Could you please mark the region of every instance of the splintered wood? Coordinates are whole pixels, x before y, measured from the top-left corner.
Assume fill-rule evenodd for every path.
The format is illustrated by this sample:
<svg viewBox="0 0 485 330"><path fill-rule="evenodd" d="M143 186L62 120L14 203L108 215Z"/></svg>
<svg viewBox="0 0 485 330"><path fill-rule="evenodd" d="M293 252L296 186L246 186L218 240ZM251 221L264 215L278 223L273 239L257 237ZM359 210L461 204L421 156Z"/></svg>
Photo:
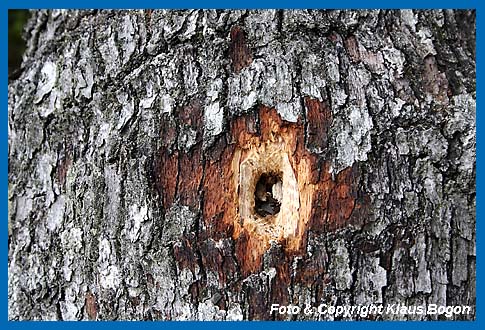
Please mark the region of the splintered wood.
<svg viewBox="0 0 485 330"><path fill-rule="evenodd" d="M305 148L305 131L302 123L291 123L283 121L274 109L262 106L259 110L260 133L250 133L246 125L252 121L246 116L235 119L231 124L231 134L236 145L233 159L231 163L232 183L239 193L236 203L233 207L237 210L233 219L233 237L236 241L236 254L246 274L260 270L262 256L268 249L273 241L283 244L286 254L301 254L304 250L306 235L309 230L319 231L334 230L351 222L351 213L362 206L356 200L357 194L356 169L349 168L339 173L334 182L329 172L329 163L321 160ZM263 217L255 212L255 191L258 180L264 173L282 173L282 193L281 210L276 214ZM307 127L310 137L306 143L322 149L327 146L327 133L331 119L330 111L325 104L313 99L306 99L307 112L313 121ZM228 223L232 220L225 218Z"/></svg>
<svg viewBox="0 0 485 330"><path fill-rule="evenodd" d="M305 126L302 122L292 123L283 121L275 109L261 106L257 112L237 117L230 121L227 135L221 135L210 149L202 152L200 144L194 147L189 156L176 152L169 153L166 148L160 151L160 160L155 163L159 178L155 178L159 189L163 192L162 206L167 209L175 202L197 209L202 205L202 224L199 228L199 239L212 239L216 241L231 237L235 242L235 257L244 277L260 270L264 253L270 248L272 241L280 244L288 257L304 253L308 231L322 232L335 230L350 224L359 225L363 223L366 200L358 191L358 175L356 167L344 169L333 180L329 171L330 163L307 150L320 150L327 147L327 135L331 120L331 112L327 105L317 100L306 99L307 116L312 122ZM279 206L278 212L269 212L264 217L255 210L255 187L262 176L276 173L281 179L281 189L277 194Z"/></svg>

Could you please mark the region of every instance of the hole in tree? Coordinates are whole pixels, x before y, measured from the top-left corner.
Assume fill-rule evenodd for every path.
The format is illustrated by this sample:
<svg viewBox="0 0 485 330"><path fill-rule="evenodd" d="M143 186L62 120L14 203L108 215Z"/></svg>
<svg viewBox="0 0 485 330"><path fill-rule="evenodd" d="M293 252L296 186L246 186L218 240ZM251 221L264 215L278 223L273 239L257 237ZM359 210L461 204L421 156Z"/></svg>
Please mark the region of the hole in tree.
<svg viewBox="0 0 485 330"><path fill-rule="evenodd" d="M280 173L268 172L270 173L263 173L258 180L256 186L254 194L255 202L255 213L262 217L278 214L280 210L282 197L282 174Z"/></svg>

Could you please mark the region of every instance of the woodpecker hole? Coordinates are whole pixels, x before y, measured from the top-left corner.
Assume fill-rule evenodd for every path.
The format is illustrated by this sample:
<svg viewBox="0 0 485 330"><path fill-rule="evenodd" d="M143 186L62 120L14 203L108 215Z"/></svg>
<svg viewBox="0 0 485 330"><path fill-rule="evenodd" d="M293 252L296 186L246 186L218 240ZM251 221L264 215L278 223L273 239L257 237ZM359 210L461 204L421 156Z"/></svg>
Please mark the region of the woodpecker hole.
<svg viewBox="0 0 485 330"><path fill-rule="evenodd" d="M240 158L236 157L239 167L234 172L238 172L239 186L239 215L238 219L240 225L265 245L271 240L280 241L298 235L298 228L300 201L298 183L288 155L287 145L283 139L277 138L273 141L266 141L250 149Z"/></svg>
<svg viewBox="0 0 485 330"><path fill-rule="evenodd" d="M255 213L260 216L264 218L270 215L275 215L280 212L282 197L282 189L283 185L282 178L282 173L269 172L271 173L262 173L256 184L254 193L255 207Z"/></svg>
<svg viewBox="0 0 485 330"><path fill-rule="evenodd" d="M232 230L232 236L235 241L235 254L244 276L261 271L263 264L263 257L274 242L281 245L286 253L297 254L304 253L309 229L319 233L340 228L353 222L353 214L361 220L366 212L364 203L358 203L355 197L356 191L356 174L352 166L342 171L334 178L330 171L331 163L307 150L305 146L305 128L299 119L296 123L284 122L275 109L260 106L257 119L253 114L244 115L233 119L230 123L230 141L235 144L231 158L227 158L228 166L220 170L216 167L204 177L212 184L206 193L213 194L214 203L205 203L206 210L215 220L219 214L223 214L221 230L227 227ZM331 111L327 104L314 99L305 99L307 115L311 120L307 128L307 135L315 137L307 141L310 150L324 150L327 146L327 130L331 123ZM221 190L222 182L216 180L222 175L223 179L231 183L228 189ZM362 222L358 219L357 225L361 226ZM278 196L279 186L282 192Z"/></svg>

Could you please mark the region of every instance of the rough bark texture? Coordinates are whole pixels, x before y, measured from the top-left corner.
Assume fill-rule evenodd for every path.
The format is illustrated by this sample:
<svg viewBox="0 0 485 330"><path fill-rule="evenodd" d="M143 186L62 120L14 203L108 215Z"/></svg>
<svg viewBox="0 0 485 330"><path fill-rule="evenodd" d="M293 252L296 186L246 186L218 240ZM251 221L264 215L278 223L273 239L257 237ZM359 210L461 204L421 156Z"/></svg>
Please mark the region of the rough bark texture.
<svg viewBox="0 0 485 330"><path fill-rule="evenodd" d="M475 11L424 11L172 11L147 10L141 11L34 11L26 29L28 44L21 77L9 84L9 319L140 319L334 319L327 315L270 315L270 305L406 304L471 305L474 313L451 317L458 319L475 319ZM261 219L254 215L254 184L258 173L274 169L283 177L281 214ZM445 315L386 315L377 317L352 315L351 319L446 319Z"/></svg>

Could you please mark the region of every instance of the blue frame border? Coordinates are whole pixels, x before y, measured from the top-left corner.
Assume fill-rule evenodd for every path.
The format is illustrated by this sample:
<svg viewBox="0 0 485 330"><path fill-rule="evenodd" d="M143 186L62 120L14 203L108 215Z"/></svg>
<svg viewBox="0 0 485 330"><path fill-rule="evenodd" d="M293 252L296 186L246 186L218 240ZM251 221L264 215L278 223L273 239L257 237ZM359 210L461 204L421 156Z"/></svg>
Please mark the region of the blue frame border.
<svg viewBox="0 0 485 330"><path fill-rule="evenodd" d="M425 0L421 1L417 0L396 0L392 1L378 0L363 1L355 0L328 1L308 0L266 0L262 1L252 0L235 0L231 1L215 0L187 0L157 1L143 0L135 1L121 0L117 1L111 0L102 0L98 1L90 0L85 0L81 2L66 3L66 1L58 0L18 0L9 4L1 4L7 8L16 9L65 8L77 9L108 8L116 9L161 8L169 8L178 9L185 8L216 9L235 9L263 8L270 9L279 8L283 9L310 8L355 9L373 9L377 8L388 9L400 9L404 8L423 9L441 9L445 8L464 9L476 8L479 4L480 0L444 0L440 1L434 0Z"/></svg>
<svg viewBox="0 0 485 330"><path fill-rule="evenodd" d="M432 0L384 1L380 0L366 1L350 0L330 1L302 0L296 1L282 0L256 1L258 0L234 1L209 0L199 1L193 0L163 1L159 2L144 0L133 1L121 0L92 0L68 3L58 0L19 0L11 3L0 1L0 30L4 46L0 52L2 63L0 74L2 78L2 110L0 118L1 127L0 132L1 136L0 151L3 156L0 163L2 177L4 182L0 190L3 202L1 203L2 235L5 239L1 252L8 260L8 232L7 228L8 218L8 118L7 114L8 90L8 21L8 9L69 8L73 9L96 8L130 9L143 8L213 8L217 9L258 8L284 8L293 9L302 8L367 9L374 8L397 9L402 8L425 9L450 8L459 9L477 9L476 35L477 39L476 51L477 92L477 146L476 150L477 162L477 177L476 181L477 199L476 215L478 219L482 213L483 194L481 169L482 165L481 155L482 127L485 117L478 109L481 102L480 94L481 74L482 45L484 41L481 4L481 0ZM299 329L303 326L312 329L343 327L359 329L364 327L391 328L411 328L424 326L431 329L446 328L460 329L483 328L483 308L480 297L483 290L479 279L476 284L477 300L476 321L429 321L425 322L401 321L374 322L370 321L346 322L251 322L250 326L255 329L264 329L276 327L283 329ZM244 322L128 322L117 321L113 322L70 322L67 326L77 329L91 327L110 328L121 326L141 328L174 329L181 329L187 327L237 329L245 329L248 324ZM4 298L1 303L3 311L0 323L0 328L58 328L66 326L59 322L8 322L8 275L6 264L1 274L3 284L1 292ZM477 255L481 255L482 244L480 244L482 235L481 221L477 221ZM477 259L477 278L481 278L482 269L481 264Z"/></svg>

